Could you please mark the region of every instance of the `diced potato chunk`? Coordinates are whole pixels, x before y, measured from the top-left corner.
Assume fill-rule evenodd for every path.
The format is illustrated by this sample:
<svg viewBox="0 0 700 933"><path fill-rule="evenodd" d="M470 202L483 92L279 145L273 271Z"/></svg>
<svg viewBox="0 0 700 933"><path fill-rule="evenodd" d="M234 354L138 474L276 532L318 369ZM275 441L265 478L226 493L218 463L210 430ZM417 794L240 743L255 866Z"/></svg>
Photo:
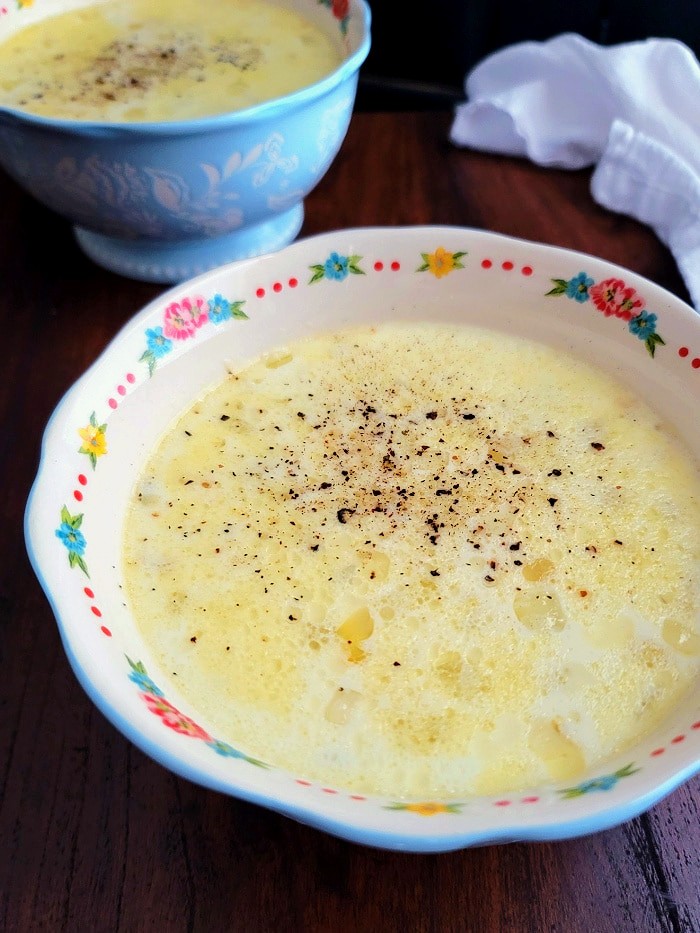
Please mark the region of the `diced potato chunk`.
<svg viewBox="0 0 700 933"><path fill-rule="evenodd" d="M358 644L368 639L374 631L374 624L367 606L362 606L349 615L336 631L345 644L348 658L351 662L357 662L365 658L365 652Z"/></svg>
<svg viewBox="0 0 700 933"><path fill-rule="evenodd" d="M536 582L541 580L548 575L554 570L554 563L547 558L538 558L527 564L522 567L522 574L525 579L531 582Z"/></svg>
<svg viewBox="0 0 700 933"><path fill-rule="evenodd" d="M371 551L367 550L361 550L358 554L369 577L377 582L383 582L388 578L391 564L390 558L385 553L375 550Z"/></svg>
<svg viewBox="0 0 700 933"><path fill-rule="evenodd" d="M674 620L667 620L663 626L663 637L667 644L668 644L677 651L685 655L695 656L700 655L700 636Z"/></svg>
<svg viewBox="0 0 700 933"><path fill-rule="evenodd" d="M567 620L558 595L539 588L516 593L513 602L514 611L519 621L533 632L561 632L566 625Z"/></svg>
<svg viewBox="0 0 700 933"><path fill-rule="evenodd" d="M265 361L265 366L269 369L275 369L285 365L292 361L293 357L292 353L288 351L282 351L269 355Z"/></svg>
<svg viewBox="0 0 700 933"><path fill-rule="evenodd" d="M566 734L558 720L541 720L533 724L531 729L528 743L532 752L543 760L553 780L565 779L576 776L585 770L586 763L581 748L571 739Z"/></svg>
<svg viewBox="0 0 700 933"><path fill-rule="evenodd" d="M324 713L326 720L337 725L344 725L349 721L354 711L361 696L359 692L351 689L340 687L332 696L326 708Z"/></svg>

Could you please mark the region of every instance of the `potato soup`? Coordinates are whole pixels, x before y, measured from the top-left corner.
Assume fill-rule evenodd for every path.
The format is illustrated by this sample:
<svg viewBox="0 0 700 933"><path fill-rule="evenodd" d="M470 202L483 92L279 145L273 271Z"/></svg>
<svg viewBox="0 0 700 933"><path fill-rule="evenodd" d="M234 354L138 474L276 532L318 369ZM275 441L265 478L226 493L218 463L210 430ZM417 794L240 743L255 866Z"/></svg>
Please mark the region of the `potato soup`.
<svg viewBox="0 0 700 933"><path fill-rule="evenodd" d="M302 777L364 793L422 797L494 794L575 778L654 729L696 679L700 665L700 480L697 464L651 409L601 371L543 345L471 327L394 324L324 335L297 342L234 373L189 409L163 437L135 488L124 531L124 573L128 601L145 639L166 677L218 735L250 754Z"/></svg>

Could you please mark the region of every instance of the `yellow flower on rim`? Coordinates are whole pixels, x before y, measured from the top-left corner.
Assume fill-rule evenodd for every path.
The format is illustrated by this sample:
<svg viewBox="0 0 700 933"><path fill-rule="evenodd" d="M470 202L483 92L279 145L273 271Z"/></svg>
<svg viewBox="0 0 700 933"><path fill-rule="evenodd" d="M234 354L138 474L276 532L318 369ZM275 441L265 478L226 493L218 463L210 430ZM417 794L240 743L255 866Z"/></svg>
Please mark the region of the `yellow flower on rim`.
<svg viewBox="0 0 700 933"><path fill-rule="evenodd" d="M460 814L463 806L464 802L454 802L448 803L433 801L424 801L412 803L396 802L386 807L386 809L397 811L407 811L422 816L432 816L440 814Z"/></svg>
<svg viewBox="0 0 700 933"><path fill-rule="evenodd" d="M107 445L106 436L107 424L98 424L95 413L93 412L88 423L85 427L76 429L83 443L79 449L79 453L87 455L91 462L93 469L96 467L97 459L107 453Z"/></svg>
<svg viewBox="0 0 700 933"><path fill-rule="evenodd" d="M424 816L432 816L441 813L453 812L447 804L436 802L424 802L420 803L407 804L405 807L406 810Z"/></svg>
<svg viewBox="0 0 700 933"><path fill-rule="evenodd" d="M92 454L96 457L104 455L107 451L106 436L104 431L98 426L89 424L84 428L79 429L78 433L83 441L83 452Z"/></svg>
<svg viewBox="0 0 700 933"><path fill-rule="evenodd" d="M451 252L442 247L437 247L433 253L421 253L423 263L416 271L429 271L438 279L443 277L456 269L463 269L462 257L466 255L465 251Z"/></svg>

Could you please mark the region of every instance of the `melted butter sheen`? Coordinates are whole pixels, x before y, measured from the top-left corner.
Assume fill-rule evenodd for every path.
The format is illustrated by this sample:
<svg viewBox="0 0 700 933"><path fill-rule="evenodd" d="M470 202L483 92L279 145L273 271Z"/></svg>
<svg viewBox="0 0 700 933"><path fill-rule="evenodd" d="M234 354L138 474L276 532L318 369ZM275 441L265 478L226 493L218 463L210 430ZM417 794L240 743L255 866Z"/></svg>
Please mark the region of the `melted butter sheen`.
<svg viewBox="0 0 700 933"><path fill-rule="evenodd" d="M18 32L0 45L0 102L44 116L77 120L150 121L187 119L243 109L315 83L340 65L341 51L317 27L294 12L262 0L219 0L214 9L198 0L109 0L45 19Z"/></svg>
<svg viewBox="0 0 700 933"><path fill-rule="evenodd" d="M700 478L688 455L637 398L598 371L543 346L476 329L396 325L326 336L295 344L235 374L195 405L163 439L138 484L126 523L124 569L129 602L155 657L214 734L256 757L322 783L396 797L498 793L576 777L654 728L697 677L700 661L697 603L700 561Z"/></svg>

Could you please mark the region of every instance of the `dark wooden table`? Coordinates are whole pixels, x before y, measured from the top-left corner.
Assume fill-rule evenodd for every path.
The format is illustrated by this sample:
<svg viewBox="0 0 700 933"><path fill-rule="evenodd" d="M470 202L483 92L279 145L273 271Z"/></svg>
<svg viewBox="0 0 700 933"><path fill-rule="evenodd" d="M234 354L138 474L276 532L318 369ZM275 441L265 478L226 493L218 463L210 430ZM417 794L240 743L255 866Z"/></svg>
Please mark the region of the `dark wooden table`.
<svg viewBox="0 0 700 933"><path fill-rule="evenodd" d="M436 855L415 855L367 849L326 835L259 808L201 788L172 775L131 746L92 706L69 668L49 606L28 564L22 533L23 508L37 466L42 430L60 397L132 314L158 293L161 287L125 280L95 267L79 252L67 224L39 206L2 175L0 179L0 298L5 346L0 383L3 510L0 615L0 931L330 931L432 931L678 933L700 930L700 779L696 777L644 815L614 830L557 844L509 844ZM304 235L347 226L441 223L480 227L594 253L637 271L688 299L671 256L647 228L596 207L588 192L589 173L541 170L525 162L455 149L447 141L450 113L356 113L339 157L308 201Z"/></svg>

